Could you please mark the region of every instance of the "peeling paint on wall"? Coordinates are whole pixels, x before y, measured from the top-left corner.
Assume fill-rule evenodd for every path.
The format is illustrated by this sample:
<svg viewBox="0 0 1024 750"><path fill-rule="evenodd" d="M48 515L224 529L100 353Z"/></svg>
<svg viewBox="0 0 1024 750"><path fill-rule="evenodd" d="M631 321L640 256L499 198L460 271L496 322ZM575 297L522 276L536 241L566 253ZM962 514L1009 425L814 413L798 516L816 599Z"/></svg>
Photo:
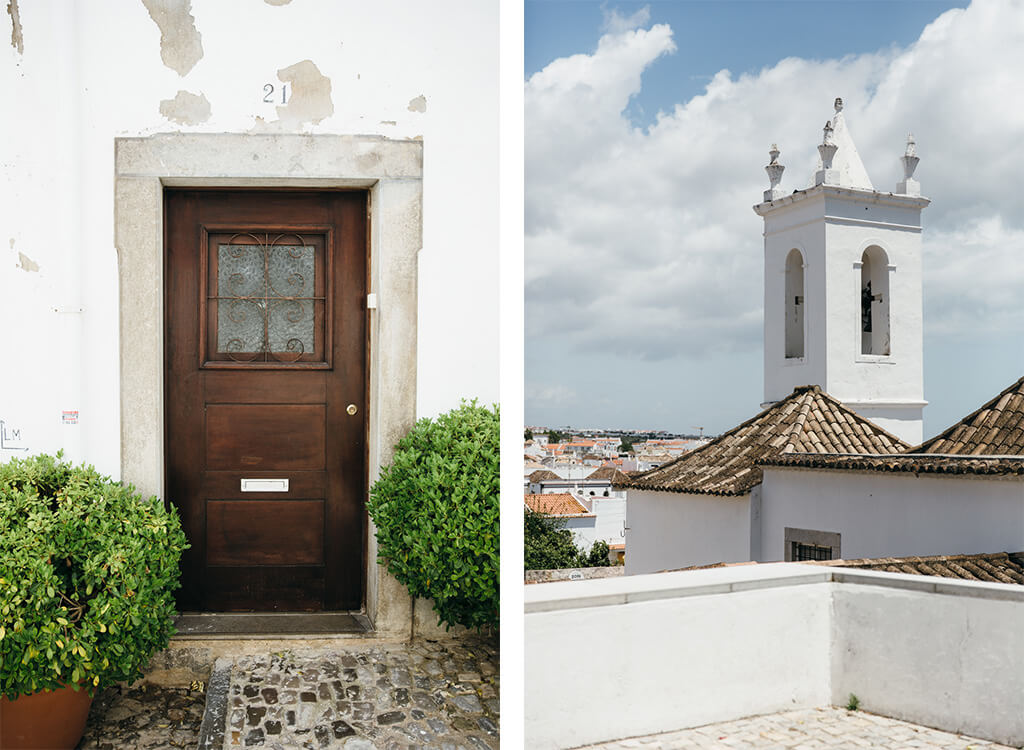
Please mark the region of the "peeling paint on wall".
<svg viewBox="0 0 1024 750"><path fill-rule="evenodd" d="M186 125L194 125L207 121L211 115L211 106L203 93L195 94L179 89L174 99L162 100L159 109L161 115L174 122Z"/></svg>
<svg viewBox="0 0 1024 750"><path fill-rule="evenodd" d="M7 6L7 13L11 16L12 24L11 45L17 50L19 54L23 54L23 35L18 6L18 0L10 0Z"/></svg>
<svg viewBox="0 0 1024 750"><path fill-rule="evenodd" d="M161 31L161 58L164 64L182 76L188 73L203 56L202 37L195 25L195 19L191 12L191 0L142 0L150 15Z"/></svg>
<svg viewBox="0 0 1024 750"><path fill-rule="evenodd" d="M426 111L427 105L426 99L424 95L420 95L410 100L407 109L410 111L422 113Z"/></svg>
<svg viewBox="0 0 1024 750"><path fill-rule="evenodd" d="M18 267L27 272L39 272L39 265L29 257L20 252L18 252L19 260Z"/></svg>
<svg viewBox="0 0 1024 750"><path fill-rule="evenodd" d="M306 123L316 124L335 113L331 95L332 88L330 79L322 74L318 68L312 61L308 59L278 71L278 78L285 83L290 83L291 93L287 105L276 107L280 123L287 125L295 125Z"/></svg>

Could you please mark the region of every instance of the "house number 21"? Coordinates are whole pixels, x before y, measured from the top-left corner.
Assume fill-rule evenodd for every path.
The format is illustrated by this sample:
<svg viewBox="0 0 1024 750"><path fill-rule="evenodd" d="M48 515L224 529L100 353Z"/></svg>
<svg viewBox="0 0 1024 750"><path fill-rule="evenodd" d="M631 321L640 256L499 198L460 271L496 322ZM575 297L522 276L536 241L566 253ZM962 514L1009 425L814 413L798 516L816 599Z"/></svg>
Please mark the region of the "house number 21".
<svg viewBox="0 0 1024 750"><path fill-rule="evenodd" d="M270 83L266 83L263 88L264 96L262 101L266 103L274 103L274 85ZM281 84L281 104L287 104L287 84Z"/></svg>

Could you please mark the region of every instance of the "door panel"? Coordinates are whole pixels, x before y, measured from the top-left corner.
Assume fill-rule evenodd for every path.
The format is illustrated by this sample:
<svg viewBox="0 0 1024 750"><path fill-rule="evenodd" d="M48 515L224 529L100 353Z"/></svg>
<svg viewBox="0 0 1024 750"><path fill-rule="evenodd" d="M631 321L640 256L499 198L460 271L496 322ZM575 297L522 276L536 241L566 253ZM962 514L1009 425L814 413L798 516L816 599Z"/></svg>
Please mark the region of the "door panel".
<svg viewBox="0 0 1024 750"><path fill-rule="evenodd" d="M206 416L207 469L258 468L275 470L298 469L325 469L325 429L326 405L312 405L218 404L208 401Z"/></svg>
<svg viewBox="0 0 1024 750"><path fill-rule="evenodd" d="M288 192L167 189L165 196L165 399L167 498L179 508L191 547L184 556L179 608L205 611L357 609L361 607L365 541L366 287L366 194L352 191ZM244 479L276 479L279 491L246 491Z"/></svg>
<svg viewBox="0 0 1024 750"><path fill-rule="evenodd" d="M324 538L323 530L324 512L323 501L296 500L288 501L212 501L207 502L207 562L211 565L270 565L293 564L324 565Z"/></svg>

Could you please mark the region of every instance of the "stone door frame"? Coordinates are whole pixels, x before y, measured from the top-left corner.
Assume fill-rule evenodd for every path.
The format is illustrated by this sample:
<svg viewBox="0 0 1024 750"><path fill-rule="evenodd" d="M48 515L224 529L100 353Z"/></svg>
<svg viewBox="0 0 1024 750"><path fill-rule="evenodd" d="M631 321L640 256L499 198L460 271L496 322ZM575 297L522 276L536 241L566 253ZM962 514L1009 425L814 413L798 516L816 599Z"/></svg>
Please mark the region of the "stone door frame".
<svg viewBox="0 0 1024 750"><path fill-rule="evenodd" d="M118 254L120 355L121 479L134 485L145 495L164 496L164 385L163 380L164 272L163 187L363 188L369 192L369 293L376 296L376 308L368 314L368 478L370 486L390 459L396 442L414 425L416 413L417 256L422 244L422 142L371 136L271 134L159 134L147 137L115 139L115 244ZM366 553L366 612L379 635L406 633L412 613L408 593L376 563L377 550L371 522Z"/></svg>

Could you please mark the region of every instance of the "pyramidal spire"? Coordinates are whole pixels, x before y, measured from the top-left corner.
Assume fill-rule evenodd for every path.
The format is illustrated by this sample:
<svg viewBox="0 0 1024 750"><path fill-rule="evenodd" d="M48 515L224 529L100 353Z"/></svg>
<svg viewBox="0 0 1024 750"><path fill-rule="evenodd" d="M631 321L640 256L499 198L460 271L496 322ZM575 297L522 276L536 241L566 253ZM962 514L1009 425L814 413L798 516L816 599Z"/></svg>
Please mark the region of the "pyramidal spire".
<svg viewBox="0 0 1024 750"><path fill-rule="evenodd" d="M835 114L827 126L823 146L835 146L834 150L826 149L832 152L831 163L826 166L825 159L828 155L819 149L820 156L812 185L825 183L845 187L873 190L873 186L846 125L843 113L843 99L836 98L834 104Z"/></svg>

